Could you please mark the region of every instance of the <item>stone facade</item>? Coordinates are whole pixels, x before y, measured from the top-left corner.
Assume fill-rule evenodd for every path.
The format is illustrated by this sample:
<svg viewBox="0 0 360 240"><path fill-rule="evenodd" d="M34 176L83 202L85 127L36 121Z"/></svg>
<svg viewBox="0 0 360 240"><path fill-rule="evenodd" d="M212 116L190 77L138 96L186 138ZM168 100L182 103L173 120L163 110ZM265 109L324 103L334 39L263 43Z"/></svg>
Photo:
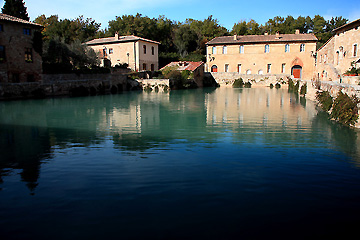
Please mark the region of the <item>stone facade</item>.
<svg viewBox="0 0 360 240"><path fill-rule="evenodd" d="M359 49L360 45L360 19L358 19L334 30L335 35L317 51L316 72L316 77L321 80L327 81L331 81L342 82L344 79L344 73L352 67L352 62L359 67L360 53Z"/></svg>
<svg viewBox="0 0 360 240"><path fill-rule="evenodd" d="M43 28L41 25L36 24L14 17L4 14L0 14L0 83L6 83L11 82L15 83L30 82L36 82L41 81L42 65L42 59L39 53L34 50L34 35Z"/></svg>
<svg viewBox="0 0 360 240"><path fill-rule="evenodd" d="M154 41L134 36L120 36L116 33L114 37L95 39L85 43L92 48L98 53L102 61L102 66L106 65L109 66L114 66L118 64L128 64L131 69L135 71L155 71L159 69L158 62L158 45L161 43Z"/></svg>
<svg viewBox="0 0 360 240"><path fill-rule="evenodd" d="M312 34L300 34L297 30L296 34L283 34L269 35L265 33L265 35L229 36L215 38L207 43L207 62L206 71L211 72L237 72L243 74L255 74L259 75L270 74L284 74L291 75L295 78L312 79L314 70L316 46L317 38Z"/></svg>

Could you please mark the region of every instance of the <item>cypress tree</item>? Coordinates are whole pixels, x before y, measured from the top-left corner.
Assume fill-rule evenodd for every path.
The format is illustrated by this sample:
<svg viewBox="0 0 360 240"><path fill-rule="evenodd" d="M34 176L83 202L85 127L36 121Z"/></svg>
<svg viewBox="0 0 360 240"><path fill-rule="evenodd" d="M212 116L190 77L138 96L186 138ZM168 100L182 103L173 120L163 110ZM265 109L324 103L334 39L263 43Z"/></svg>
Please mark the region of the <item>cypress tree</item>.
<svg viewBox="0 0 360 240"><path fill-rule="evenodd" d="M25 2L24 4L23 0L5 0L5 1L4 5L2 9L2 13L5 14L20 18L24 20L29 21L29 17L27 12L27 8L25 6Z"/></svg>

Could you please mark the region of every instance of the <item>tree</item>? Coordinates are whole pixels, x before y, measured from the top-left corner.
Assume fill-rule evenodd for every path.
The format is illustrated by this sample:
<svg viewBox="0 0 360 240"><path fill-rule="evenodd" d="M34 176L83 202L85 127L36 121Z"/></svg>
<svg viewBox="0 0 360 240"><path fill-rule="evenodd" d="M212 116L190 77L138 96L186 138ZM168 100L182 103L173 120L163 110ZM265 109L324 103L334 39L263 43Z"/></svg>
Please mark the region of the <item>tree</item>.
<svg viewBox="0 0 360 240"><path fill-rule="evenodd" d="M83 42L93 39L97 34L101 25L90 18L84 19L83 15L73 20L66 19L62 20L59 20L57 15L53 15L49 17L44 16L46 15L42 15L37 17L34 22L40 24L44 26L43 32L44 40L45 41L59 37L65 41L68 45L76 40Z"/></svg>
<svg viewBox="0 0 360 240"><path fill-rule="evenodd" d="M25 6L25 2L24 4L23 0L5 0L5 1L4 5L2 9L2 13L5 14L20 18L24 20L29 21L30 19L27 12L27 8Z"/></svg>

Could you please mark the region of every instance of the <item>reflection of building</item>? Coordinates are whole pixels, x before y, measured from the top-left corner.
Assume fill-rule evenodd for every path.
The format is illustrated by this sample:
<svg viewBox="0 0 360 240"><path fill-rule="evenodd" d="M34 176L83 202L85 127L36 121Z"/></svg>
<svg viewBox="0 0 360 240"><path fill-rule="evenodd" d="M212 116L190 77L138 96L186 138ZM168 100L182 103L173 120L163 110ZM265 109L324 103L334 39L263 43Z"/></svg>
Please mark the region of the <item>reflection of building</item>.
<svg viewBox="0 0 360 240"><path fill-rule="evenodd" d="M231 126L238 127L240 124L244 126L255 126L276 127L286 125L300 126L304 124L309 124L316 113L315 109L308 106L304 108L297 102L297 98L292 98L290 94L286 91L281 90L279 91L266 88L242 89L224 88L222 89L218 89L214 94L208 95L205 100L207 109L207 124L225 124Z"/></svg>
<svg viewBox="0 0 360 240"><path fill-rule="evenodd" d="M360 42L360 19L354 21L344 25L334 30L335 35L317 51L317 58L316 73L317 77L321 80L340 80L342 74L343 74L352 67L351 64L353 62L359 66L360 64L359 48Z"/></svg>
<svg viewBox="0 0 360 240"><path fill-rule="evenodd" d="M4 14L0 14L0 82L11 82L15 83L24 82L30 82L41 81L42 65L42 59L40 55L36 50L36 47L41 48L41 37L39 37L37 42L34 37L42 28L42 26L25 20Z"/></svg>
<svg viewBox="0 0 360 240"><path fill-rule="evenodd" d="M216 37L207 43L207 72L235 72L243 74L290 74L297 78L311 79L313 75L315 59L314 55L316 51L316 46L317 38L312 34L300 34L297 29L296 34L284 34L268 35L266 32L265 35L230 36Z"/></svg>
<svg viewBox="0 0 360 240"><path fill-rule="evenodd" d="M99 55L102 60L102 65L114 66L117 64L128 64L130 68L136 71L140 71L147 70L154 71L158 70L158 45L161 43L146 39L135 36L120 36L116 32L114 37L95 39L85 43L96 51Z"/></svg>

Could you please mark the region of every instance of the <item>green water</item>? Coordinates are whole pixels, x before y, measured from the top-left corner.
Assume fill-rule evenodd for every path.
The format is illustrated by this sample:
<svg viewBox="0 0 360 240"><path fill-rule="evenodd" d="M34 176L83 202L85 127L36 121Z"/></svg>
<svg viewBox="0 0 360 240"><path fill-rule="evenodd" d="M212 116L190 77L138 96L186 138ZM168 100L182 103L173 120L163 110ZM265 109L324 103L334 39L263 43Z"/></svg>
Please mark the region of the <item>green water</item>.
<svg viewBox="0 0 360 240"><path fill-rule="evenodd" d="M314 103L293 95L282 89L257 88L249 89L218 88L157 93L128 92L121 94L89 97L0 102L0 230L4 239L257 239L322 239L335 236L344 239L357 233L360 210L360 176L359 131L329 121L326 114L318 111Z"/></svg>

